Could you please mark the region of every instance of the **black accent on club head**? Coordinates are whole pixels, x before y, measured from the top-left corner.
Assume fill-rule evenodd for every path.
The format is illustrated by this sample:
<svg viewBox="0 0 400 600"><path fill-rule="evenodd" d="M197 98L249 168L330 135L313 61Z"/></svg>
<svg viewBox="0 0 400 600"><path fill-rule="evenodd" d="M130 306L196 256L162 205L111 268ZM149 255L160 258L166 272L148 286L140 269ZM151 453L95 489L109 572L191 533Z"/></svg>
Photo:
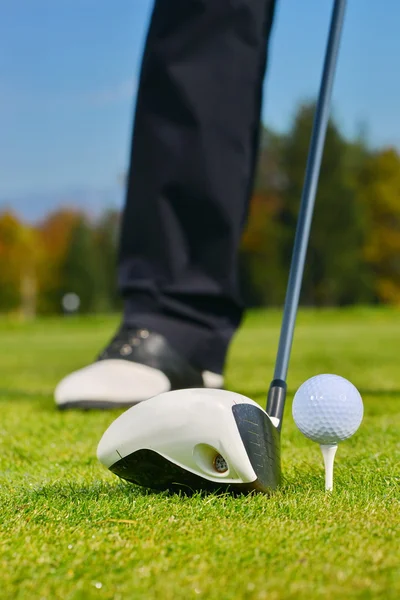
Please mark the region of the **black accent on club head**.
<svg viewBox="0 0 400 600"><path fill-rule="evenodd" d="M233 485L222 482L213 482L192 473L171 462L153 450L141 449L119 460L110 467L110 471L125 480L143 487L160 491L179 492L189 496L198 491L240 494L247 494L251 492L262 492L266 491L257 479L253 482Z"/></svg>
<svg viewBox="0 0 400 600"><path fill-rule="evenodd" d="M242 441L252 466L257 476L257 480L263 491L274 490L280 485L281 479L280 448L280 433L262 409L252 404L243 403L235 405L232 409Z"/></svg>

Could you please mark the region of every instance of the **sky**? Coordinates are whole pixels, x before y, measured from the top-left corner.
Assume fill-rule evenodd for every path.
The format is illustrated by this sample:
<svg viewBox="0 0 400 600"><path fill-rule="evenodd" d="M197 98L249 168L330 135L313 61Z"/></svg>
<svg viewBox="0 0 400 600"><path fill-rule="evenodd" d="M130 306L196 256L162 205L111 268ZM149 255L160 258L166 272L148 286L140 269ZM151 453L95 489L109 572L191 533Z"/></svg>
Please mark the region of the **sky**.
<svg viewBox="0 0 400 600"><path fill-rule="evenodd" d="M0 0L0 207L9 206L29 218L38 218L61 203L72 201L92 209L123 201L121 176L127 169L132 122L142 51L153 4L152 0ZM334 90L333 109L336 120L346 135L352 137L366 125L370 145L395 145L400 149L400 58L400 2L396 0L349 0L347 8ZM289 128L298 103L316 98L333 0L279 0L271 42L269 64L264 86L263 120L268 126L283 132Z"/></svg>

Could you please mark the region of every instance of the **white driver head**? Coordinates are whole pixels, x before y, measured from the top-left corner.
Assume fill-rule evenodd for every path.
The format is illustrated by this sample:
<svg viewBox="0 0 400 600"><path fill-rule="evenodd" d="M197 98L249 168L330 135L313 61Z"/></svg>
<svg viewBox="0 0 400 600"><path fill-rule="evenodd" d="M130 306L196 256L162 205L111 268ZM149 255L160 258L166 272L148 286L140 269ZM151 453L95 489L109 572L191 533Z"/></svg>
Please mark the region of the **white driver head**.
<svg viewBox="0 0 400 600"><path fill-rule="evenodd" d="M132 407L116 419L104 434L98 446L97 455L100 461L119 477L146 487L157 489L184 490L188 491L226 489L245 492L253 490L265 492L275 489L280 483L280 439L279 432L266 413L258 404L242 395L222 390L204 389L188 389L165 393Z"/></svg>

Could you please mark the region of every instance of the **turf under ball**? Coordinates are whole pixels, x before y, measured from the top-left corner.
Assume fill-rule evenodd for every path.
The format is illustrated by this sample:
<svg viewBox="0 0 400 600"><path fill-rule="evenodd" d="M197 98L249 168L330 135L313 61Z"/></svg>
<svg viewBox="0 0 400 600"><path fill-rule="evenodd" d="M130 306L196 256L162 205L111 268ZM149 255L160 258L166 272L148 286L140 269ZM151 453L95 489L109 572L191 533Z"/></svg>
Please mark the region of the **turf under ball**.
<svg viewBox="0 0 400 600"><path fill-rule="evenodd" d="M328 374L321 374L307 380L298 389L294 397L292 409L293 418L298 428L305 436L313 441L323 445L334 445L352 436L360 426L363 416L363 404L361 396L357 389L351 382L340 376Z"/></svg>

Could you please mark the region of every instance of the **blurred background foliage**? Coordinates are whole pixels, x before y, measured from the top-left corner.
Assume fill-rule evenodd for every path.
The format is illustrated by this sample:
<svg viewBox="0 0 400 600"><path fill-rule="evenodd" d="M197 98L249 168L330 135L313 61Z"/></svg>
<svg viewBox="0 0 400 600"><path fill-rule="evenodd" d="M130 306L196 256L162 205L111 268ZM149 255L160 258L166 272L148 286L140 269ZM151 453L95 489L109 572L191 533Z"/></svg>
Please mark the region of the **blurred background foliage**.
<svg viewBox="0 0 400 600"><path fill-rule="evenodd" d="M302 294L302 304L309 306L340 306L358 304L400 304L400 156L394 148L370 149L362 134L355 140L345 139L336 123L331 119L326 140ZM94 218L66 204L50 214L43 221L35 224L23 222L9 208L0 212L0 312L21 314L26 317L62 312L62 298L68 293L76 293L80 299L80 311L84 313L117 311L121 305L116 286L116 267L120 214L115 209L104 212L100 217ZM289 133L281 135L263 126L258 166L248 220L241 246L239 260L242 295L247 306L276 306L283 302L311 132L314 105L300 105Z"/></svg>

